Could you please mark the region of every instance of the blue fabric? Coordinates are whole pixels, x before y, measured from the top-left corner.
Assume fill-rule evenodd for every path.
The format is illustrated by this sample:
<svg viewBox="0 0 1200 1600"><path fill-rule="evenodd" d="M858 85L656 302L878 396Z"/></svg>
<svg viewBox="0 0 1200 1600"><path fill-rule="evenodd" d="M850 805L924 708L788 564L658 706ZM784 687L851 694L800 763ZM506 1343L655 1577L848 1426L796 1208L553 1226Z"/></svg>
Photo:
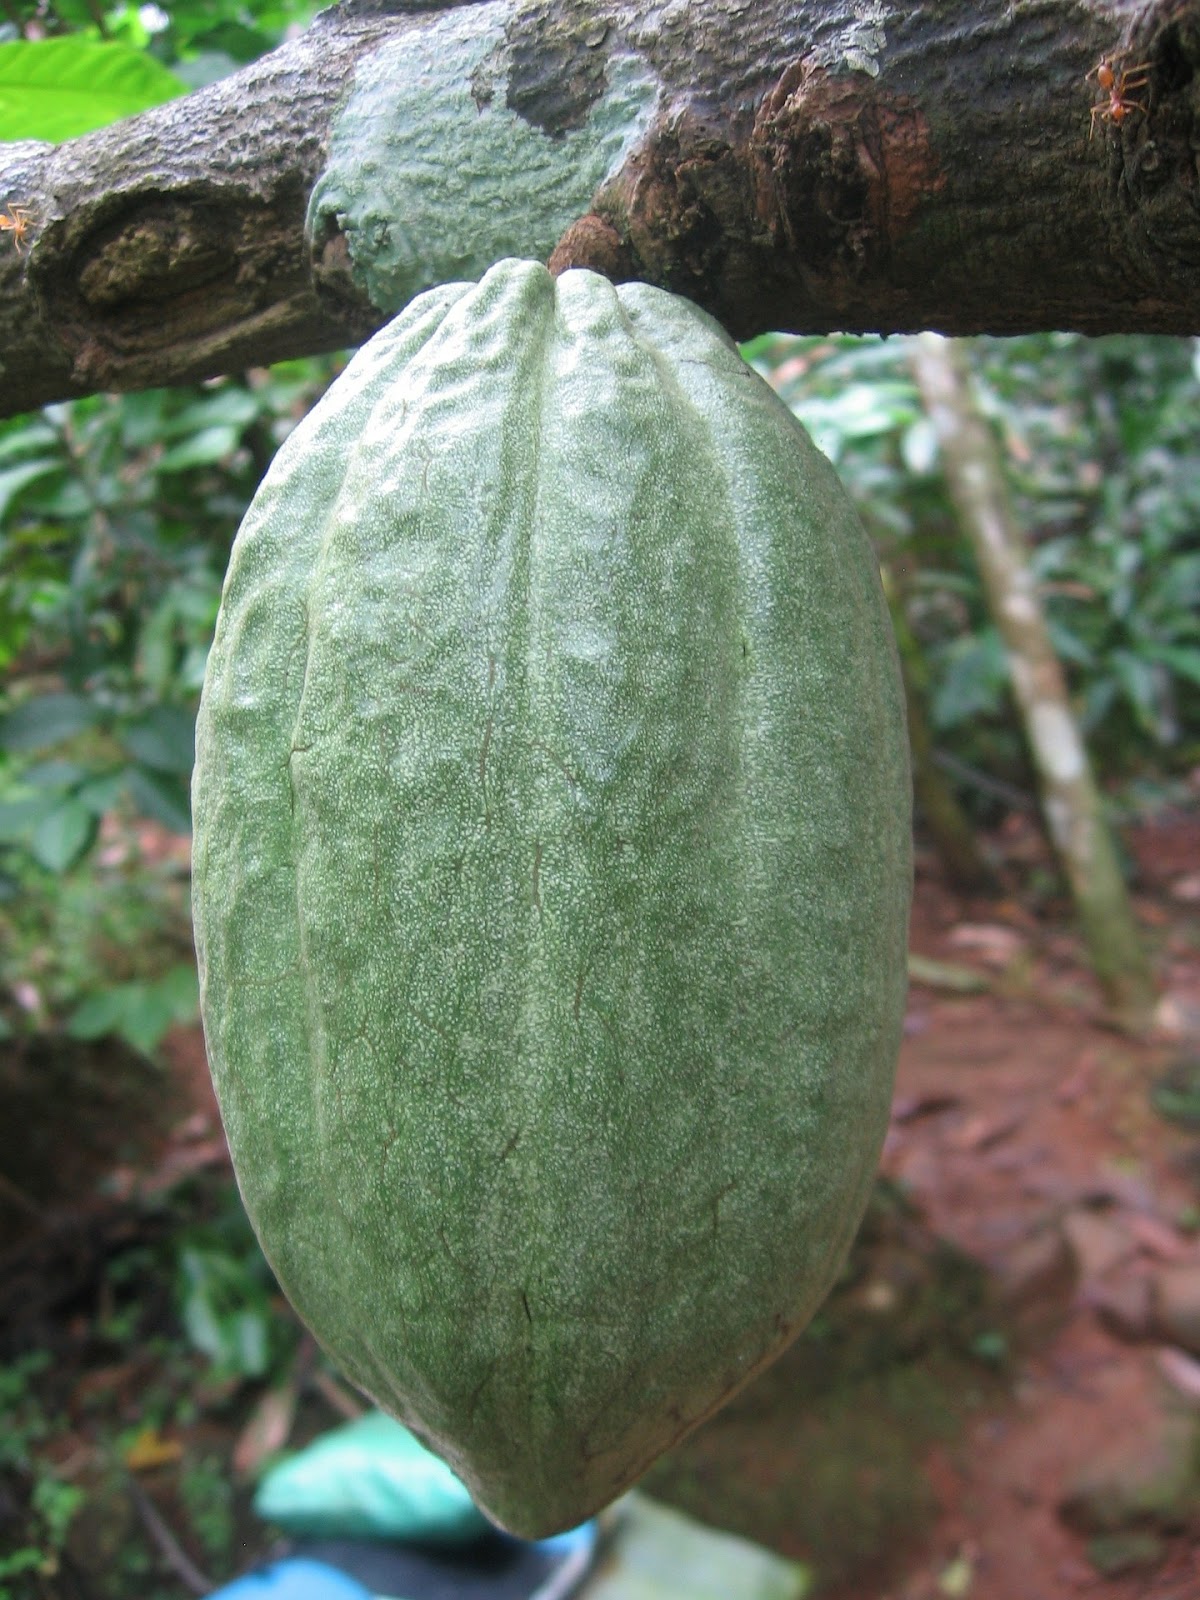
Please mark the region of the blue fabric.
<svg viewBox="0 0 1200 1600"><path fill-rule="evenodd" d="M207 1600L372 1600L370 1592L354 1579L328 1565L307 1559L295 1559L278 1562L249 1574L212 1593Z"/></svg>

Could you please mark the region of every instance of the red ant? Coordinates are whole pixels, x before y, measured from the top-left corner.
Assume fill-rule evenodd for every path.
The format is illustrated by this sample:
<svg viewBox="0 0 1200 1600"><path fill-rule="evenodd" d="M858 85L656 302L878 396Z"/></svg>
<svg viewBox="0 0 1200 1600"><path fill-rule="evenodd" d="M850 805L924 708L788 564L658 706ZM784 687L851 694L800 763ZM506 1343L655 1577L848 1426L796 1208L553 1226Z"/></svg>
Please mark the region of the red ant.
<svg viewBox="0 0 1200 1600"><path fill-rule="evenodd" d="M18 254L22 253L22 241L31 224L31 220L27 208L7 202L4 209L0 211L0 231L12 232L14 245Z"/></svg>
<svg viewBox="0 0 1200 1600"><path fill-rule="evenodd" d="M1148 61L1131 67L1118 69L1115 59L1104 57L1085 77L1089 80L1093 78L1108 98L1092 106L1089 139L1093 137L1097 118L1120 125L1131 111L1136 110L1148 115L1147 105L1129 97L1129 92L1144 89L1148 84L1152 63Z"/></svg>

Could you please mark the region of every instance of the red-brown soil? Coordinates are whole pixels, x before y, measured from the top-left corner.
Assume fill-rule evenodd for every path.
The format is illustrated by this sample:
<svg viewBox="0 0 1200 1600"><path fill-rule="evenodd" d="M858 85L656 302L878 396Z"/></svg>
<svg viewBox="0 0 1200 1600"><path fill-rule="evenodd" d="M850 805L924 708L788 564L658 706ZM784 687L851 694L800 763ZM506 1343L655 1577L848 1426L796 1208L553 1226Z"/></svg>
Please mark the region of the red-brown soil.
<svg viewBox="0 0 1200 1600"><path fill-rule="evenodd" d="M1156 1035L1138 1043L1107 1027L1074 939L1030 916L1019 904L962 904L925 873L919 885L912 948L928 956L993 970L997 990L960 999L914 983L883 1172L901 1182L931 1228L991 1268L1002 1289L1011 1281L1017 1340L1012 1403L974 1416L958 1443L933 1451L926 1462L941 1512L927 1548L900 1582L861 1591L862 1600L937 1600L956 1562L971 1600L1060 1600L1091 1593L1113 1600L1196 1600L1200 1595L1200 1521L1175 1537L1160 1568L1106 1579L1087 1561L1085 1539L1065 1526L1057 1508L1074 1482L1112 1456L1132 1471L1168 1417L1200 1404L1163 1374L1191 1369L1163 1353L1175 1349L1162 1329L1132 1343L1106 1328L1104 1306L1173 1270L1200 1263L1195 1227L1200 1196L1200 1137L1164 1122L1151 1105L1151 1085L1172 1065L1200 1051L1200 820L1174 816L1135 837L1141 919L1156 944L1164 995ZM1031 1259L1052 1234L1074 1243L1061 1254Z"/></svg>

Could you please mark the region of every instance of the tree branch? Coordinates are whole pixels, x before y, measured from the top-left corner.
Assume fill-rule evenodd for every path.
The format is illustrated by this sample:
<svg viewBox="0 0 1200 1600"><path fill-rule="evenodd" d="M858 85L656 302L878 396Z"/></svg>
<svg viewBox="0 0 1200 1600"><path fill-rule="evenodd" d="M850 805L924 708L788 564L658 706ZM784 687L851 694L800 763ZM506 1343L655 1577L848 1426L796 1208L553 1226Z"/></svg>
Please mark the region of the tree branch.
<svg viewBox="0 0 1200 1600"><path fill-rule="evenodd" d="M1200 1L985 0L905 5L879 0L411 0L347 0L270 57L193 95L58 147L26 142L0 147L0 200L28 208L25 239L0 236L0 326L4 366L3 415L85 392L172 383L359 342L429 283L478 276L499 256L520 254L656 282L697 299L740 338L762 330L1008 332L1035 330L1200 332ZM1135 91L1121 92L1121 66L1145 63ZM1107 89L1094 71L1103 59L1114 67Z"/></svg>

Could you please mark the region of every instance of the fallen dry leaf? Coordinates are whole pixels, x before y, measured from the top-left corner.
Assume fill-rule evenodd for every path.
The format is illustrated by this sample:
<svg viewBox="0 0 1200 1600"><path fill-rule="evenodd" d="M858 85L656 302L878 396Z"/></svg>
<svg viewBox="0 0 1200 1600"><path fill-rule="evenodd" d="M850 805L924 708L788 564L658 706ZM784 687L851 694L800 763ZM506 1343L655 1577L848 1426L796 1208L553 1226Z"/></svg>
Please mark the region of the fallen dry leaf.
<svg viewBox="0 0 1200 1600"><path fill-rule="evenodd" d="M150 1470L176 1462L182 1457L183 1449L180 1441L164 1438L154 1427L147 1427L140 1430L123 1452L123 1462L133 1472Z"/></svg>
<svg viewBox="0 0 1200 1600"><path fill-rule="evenodd" d="M891 1107L891 1120L898 1124L905 1124L955 1108L961 1103L957 1097L949 1094L929 1093L915 1095L897 1096Z"/></svg>
<svg viewBox="0 0 1200 1600"><path fill-rule="evenodd" d="M1200 1361L1176 1347L1168 1346L1158 1350L1156 1363L1162 1376L1175 1391L1192 1401L1200 1403Z"/></svg>
<svg viewBox="0 0 1200 1600"><path fill-rule="evenodd" d="M286 1447L294 1424L298 1395L297 1383L289 1380L282 1385L268 1390L260 1398L238 1436L232 1454L234 1472L243 1477L255 1477L267 1459Z"/></svg>
<svg viewBox="0 0 1200 1600"><path fill-rule="evenodd" d="M953 928L949 935L949 943L955 948L976 952L987 964L1002 968L1010 965L1027 949L1027 941L1023 935L1010 927L993 923L962 923Z"/></svg>
<svg viewBox="0 0 1200 1600"><path fill-rule="evenodd" d="M1190 1259L1194 1256L1194 1249L1175 1228L1153 1215L1135 1214L1129 1221L1129 1229L1141 1247L1149 1254L1166 1261L1180 1261Z"/></svg>
<svg viewBox="0 0 1200 1600"><path fill-rule="evenodd" d="M948 1141L955 1148L965 1151L981 1151L994 1145L1013 1134L1025 1122L1027 1114L1026 1107L1017 1111L1000 1114L977 1114L970 1117L950 1134Z"/></svg>
<svg viewBox="0 0 1200 1600"><path fill-rule="evenodd" d="M1082 1053L1068 1077L1057 1087L1054 1097L1056 1102L1061 1105L1071 1105L1090 1091L1099 1059L1096 1049L1088 1049Z"/></svg>

